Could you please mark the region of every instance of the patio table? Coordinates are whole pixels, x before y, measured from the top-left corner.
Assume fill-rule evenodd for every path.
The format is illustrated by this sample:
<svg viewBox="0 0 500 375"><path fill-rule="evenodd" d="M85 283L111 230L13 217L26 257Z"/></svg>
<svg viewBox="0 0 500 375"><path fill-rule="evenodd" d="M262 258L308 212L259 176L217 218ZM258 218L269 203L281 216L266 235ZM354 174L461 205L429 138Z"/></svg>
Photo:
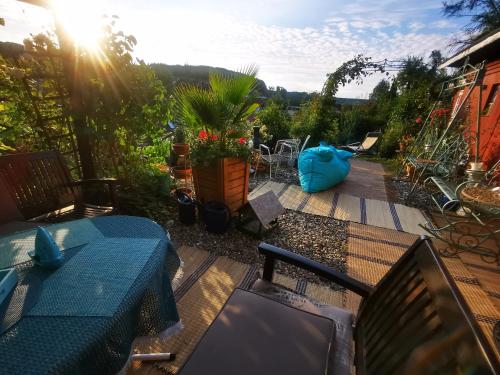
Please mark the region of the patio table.
<svg viewBox="0 0 500 375"><path fill-rule="evenodd" d="M109 216L51 225L47 228L64 252L64 264L59 269L51 271L34 265L25 254L26 250L33 250L34 236L35 231L27 231L0 238L0 268L16 267L19 279L16 289L0 309L0 372L11 374L44 374L48 373L95 374L109 374L118 372L127 360L133 339L138 336L155 335L176 324L179 320L172 289L171 282L180 262L165 230L157 224L145 218L125 216Z"/></svg>

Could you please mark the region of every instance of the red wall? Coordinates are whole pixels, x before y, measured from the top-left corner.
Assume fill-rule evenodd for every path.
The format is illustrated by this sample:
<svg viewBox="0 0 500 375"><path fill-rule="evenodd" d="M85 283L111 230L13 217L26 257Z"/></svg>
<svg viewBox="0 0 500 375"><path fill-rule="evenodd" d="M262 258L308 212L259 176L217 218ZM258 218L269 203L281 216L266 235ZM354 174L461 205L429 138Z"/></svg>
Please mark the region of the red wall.
<svg viewBox="0 0 500 375"><path fill-rule="evenodd" d="M487 64L482 89L481 114L480 146L479 159L487 164L488 168L492 166L500 157L500 64L500 60L498 60ZM470 101L469 126L471 131L475 134L478 105L478 99L479 87L476 87L471 95ZM471 143L471 154L475 156L475 145ZM487 113L483 112L491 101L492 103ZM496 96L493 100L495 85L497 85Z"/></svg>

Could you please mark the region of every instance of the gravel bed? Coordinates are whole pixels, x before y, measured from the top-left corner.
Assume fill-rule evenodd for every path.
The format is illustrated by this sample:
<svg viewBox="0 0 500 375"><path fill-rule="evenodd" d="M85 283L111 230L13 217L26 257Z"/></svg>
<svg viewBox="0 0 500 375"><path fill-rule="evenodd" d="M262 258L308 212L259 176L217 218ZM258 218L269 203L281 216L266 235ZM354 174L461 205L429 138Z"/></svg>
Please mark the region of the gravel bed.
<svg viewBox="0 0 500 375"><path fill-rule="evenodd" d="M390 186L394 192L393 197L399 202L395 202L409 206L415 207L423 210L428 211L434 208L435 204L431 197L431 192L425 188L421 185L417 185L417 186L409 200L406 200L407 196L413 184L407 180L399 179L392 177Z"/></svg>
<svg viewBox="0 0 500 375"><path fill-rule="evenodd" d="M294 211L288 210L279 218L279 226L268 233L263 241L278 246L289 249L297 253L327 265L341 272L346 272L347 234L347 228L348 222ZM197 223L191 226L185 226L175 220L171 220L166 225L176 246L184 245L191 246L206 250L221 256L227 256L237 261L252 264L263 264L263 259L258 256L257 247L261 240L243 233L233 227L224 234L213 234L206 231L203 223ZM277 271L294 278L302 277L312 282L326 284L321 279L310 273L284 263L278 262L276 267Z"/></svg>

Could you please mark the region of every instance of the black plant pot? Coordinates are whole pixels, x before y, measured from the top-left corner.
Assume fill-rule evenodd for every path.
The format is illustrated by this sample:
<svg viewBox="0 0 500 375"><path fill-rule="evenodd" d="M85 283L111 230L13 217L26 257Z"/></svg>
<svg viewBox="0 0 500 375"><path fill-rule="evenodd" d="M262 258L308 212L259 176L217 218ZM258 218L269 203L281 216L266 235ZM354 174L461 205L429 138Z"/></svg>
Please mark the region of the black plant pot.
<svg viewBox="0 0 500 375"><path fill-rule="evenodd" d="M207 231L213 233L221 234L225 233L228 227L231 217L230 211L227 205L221 202L211 201L203 204L203 217L206 224Z"/></svg>

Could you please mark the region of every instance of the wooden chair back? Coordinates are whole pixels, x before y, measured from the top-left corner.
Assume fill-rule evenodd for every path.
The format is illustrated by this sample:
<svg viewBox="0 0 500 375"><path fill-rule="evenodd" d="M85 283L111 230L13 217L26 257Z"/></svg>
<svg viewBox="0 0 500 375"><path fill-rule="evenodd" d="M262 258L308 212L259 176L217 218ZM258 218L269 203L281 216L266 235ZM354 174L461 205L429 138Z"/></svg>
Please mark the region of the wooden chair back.
<svg viewBox="0 0 500 375"><path fill-rule="evenodd" d="M391 269L377 285L373 293L362 302L357 318L355 335L356 343L356 365L358 374L439 374L462 373L489 374L498 372L498 364L493 353L484 352L490 350L485 338L476 323L470 310L463 299L451 277L428 239L422 239L413 245Z"/></svg>
<svg viewBox="0 0 500 375"><path fill-rule="evenodd" d="M0 177L9 192L12 199L25 219L31 219L63 208L77 203L78 196L77 191L72 185L72 179L61 155L56 151L44 151L40 152L0 156Z"/></svg>

